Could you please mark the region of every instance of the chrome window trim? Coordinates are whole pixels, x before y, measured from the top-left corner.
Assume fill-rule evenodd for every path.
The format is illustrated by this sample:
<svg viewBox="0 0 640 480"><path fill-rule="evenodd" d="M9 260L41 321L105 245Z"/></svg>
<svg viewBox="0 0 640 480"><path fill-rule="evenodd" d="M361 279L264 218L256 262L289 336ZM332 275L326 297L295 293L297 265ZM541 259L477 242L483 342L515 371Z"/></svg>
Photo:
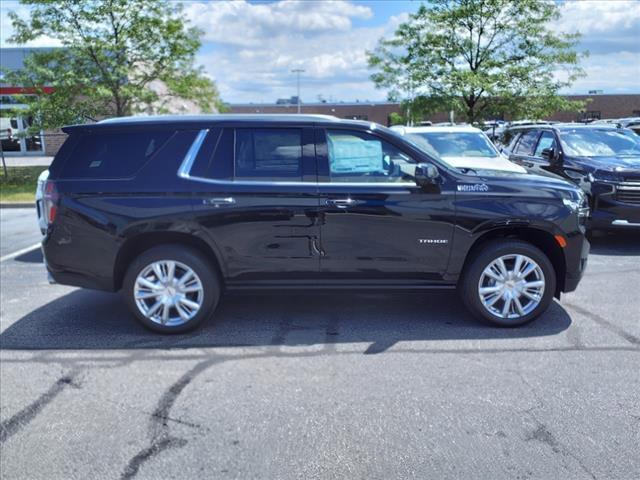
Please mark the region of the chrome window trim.
<svg viewBox="0 0 640 480"><path fill-rule="evenodd" d="M192 144L186 154L179 168L177 173L179 177L187 179L191 178L190 175L190 171L192 167L196 157L203 143L206 136L209 132L209 129L201 129L198 133Z"/></svg>
<svg viewBox="0 0 640 480"><path fill-rule="evenodd" d="M190 173L196 158L210 129L202 129L198 133L195 139L186 154L177 172L177 176L182 179L217 185L234 186L314 186L319 187L323 186L330 187L344 186L349 187L380 187L387 188L391 187L396 188L416 188L418 184L405 182L329 182L281 181L261 181L239 180L222 180L196 176L192 176ZM234 133L234 147L235 145L235 131ZM235 173L235 160L234 163L234 175Z"/></svg>

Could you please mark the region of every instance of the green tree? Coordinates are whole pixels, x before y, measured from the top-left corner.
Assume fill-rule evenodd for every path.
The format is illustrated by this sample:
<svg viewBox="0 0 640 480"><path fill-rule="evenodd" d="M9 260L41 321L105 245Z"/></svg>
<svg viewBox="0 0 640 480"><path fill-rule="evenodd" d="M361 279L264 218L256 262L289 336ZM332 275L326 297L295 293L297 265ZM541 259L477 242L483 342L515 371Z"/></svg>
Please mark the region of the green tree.
<svg viewBox="0 0 640 480"><path fill-rule="evenodd" d="M222 105L214 82L205 76L202 69L194 66L195 55L201 44L199 30L186 24L181 13L182 5L177 2L158 0L22 0L23 4L31 5L30 18L22 19L14 12L9 13L15 33L8 41L20 44L45 36L59 40L64 48L40 51L36 50L25 59L23 71L5 72L6 81L35 91L37 95L24 95L24 101L40 127L57 127L83 119L126 115L138 112L165 112L173 99L184 99L192 101L204 111L214 111ZM44 95L43 86L53 87L53 93Z"/></svg>
<svg viewBox="0 0 640 480"><path fill-rule="evenodd" d="M392 38L380 40L376 49L369 53L369 65L375 72L371 77L377 87L391 89L391 96L404 96L417 105L412 110L427 113L453 110L463 115L468 122L475 122L501 114L507 114L514 118L542 118L558 110L578 110L583 106L581 102L568 101L557 93L585 74L579 65L581 56L575 50L580 34L556 34L551 27L551 22L559 17L559 7L555 2L539 0L432 0L399 26Z"/></svg>

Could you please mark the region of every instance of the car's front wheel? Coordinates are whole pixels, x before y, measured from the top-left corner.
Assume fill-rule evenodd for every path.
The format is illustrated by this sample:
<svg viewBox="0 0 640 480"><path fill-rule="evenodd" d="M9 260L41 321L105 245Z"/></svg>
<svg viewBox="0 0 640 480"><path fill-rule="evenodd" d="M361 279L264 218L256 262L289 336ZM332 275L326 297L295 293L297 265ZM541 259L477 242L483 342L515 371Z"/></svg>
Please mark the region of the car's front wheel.
<svg viewBox="0 0 640 480"><path fill-rule="evenodd" d="M162 333L181 333L194 329L213 313L220 296L220 283L214 269L205 256L195 249L178 245L164 245L149 249L136 258L128 269L123 282L123 293L132 312L143 325L152 330Z"/></svg>
<svg viewBox="0 0 640 480"><path fill-rule="evenodd" d="M556 277L554 268L549 259L540 249L526 242L515 240L504 240L488 243L468 265L463 275L461 289L463 301L471 312L494 324L502 326L519 326L534 319L547 310L553 299L556 287Z"/></svg>

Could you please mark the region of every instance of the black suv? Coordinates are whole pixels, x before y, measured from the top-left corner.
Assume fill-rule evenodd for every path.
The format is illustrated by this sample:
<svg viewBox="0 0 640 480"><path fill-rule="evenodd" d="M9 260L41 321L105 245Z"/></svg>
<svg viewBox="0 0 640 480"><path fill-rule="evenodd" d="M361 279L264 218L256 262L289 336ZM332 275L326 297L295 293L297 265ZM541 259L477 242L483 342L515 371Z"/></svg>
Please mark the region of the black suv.
<svg viewBox="0 0 640 480"><path fill-rule="evenodd" d="M583 192L568 182L527 174L453 169L388 129L372 123L321 116L289 115L218 115L212 116L125 118L63 128L69 136L51 166L44 199L48 225L42 247L52 282L113 291L122 289L133 313L146 326L159 332L180 332L192 329L212 314L223 290L313 288L407 290L460 288L468 309L494 324L512 326L532 320L546 310L553 297L575 289L585 268L589 246L584 235Z"/></svg>
<svg viewBox="0 0 640 480"><path fill-rule="evenodd" d="M563 125L543 125L523 127L514 130L513 138L508 148L510 160L526 167L534 173L557 176L574 182L584 190L588 198L591 211L589 227L595 229L640 228L640 137L630 130L606 124L581 125L576 123Z"/></svg>

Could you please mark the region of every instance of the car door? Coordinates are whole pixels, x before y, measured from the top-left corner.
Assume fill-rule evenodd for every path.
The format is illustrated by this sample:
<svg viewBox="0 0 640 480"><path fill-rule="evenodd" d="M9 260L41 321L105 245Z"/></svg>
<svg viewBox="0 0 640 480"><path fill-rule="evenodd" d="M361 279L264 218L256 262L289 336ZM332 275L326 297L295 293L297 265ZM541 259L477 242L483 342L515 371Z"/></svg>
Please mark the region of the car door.
<svg viewBox="0 0 640 480"><path fill-rule="evenodd" d="M553 149L557 154L558 150L557 142L553 132L549 130L542 130L539 136L533 154L528 160L533 164L535 169L539 172L543 171L558 175L562 174L558 168L558 164L553 162L548 159L543 157L542 152L547 149Z"/></svg>
<svg viewBox="0 0 640 480"><path fill-rule="evenodd" d="M319 128L316 132L318 144L317 149L319 179L318 190L320 200L321 244L321 275L325 277L366 282L397 280L440 281L448 265L454 225L453 192L445 177L439 177L438 184L425 187L418 186L415 177L416 158L402 149L397 139L395 144L375 132L344 128Z"/></svg>
<svg viewBox="0 0 640 480"><path fill-rule="evenodd" d="M217 129L210 129L203 142L193 166L187 177L193 184L190 189L194 192L194 208L197 224L205 229L217 246L228 285L298 278L315 277L319 270L318 246L320 230L318 222L314 134L313 127L303 128L294 125L272 127L239 125Z"/></svg>

